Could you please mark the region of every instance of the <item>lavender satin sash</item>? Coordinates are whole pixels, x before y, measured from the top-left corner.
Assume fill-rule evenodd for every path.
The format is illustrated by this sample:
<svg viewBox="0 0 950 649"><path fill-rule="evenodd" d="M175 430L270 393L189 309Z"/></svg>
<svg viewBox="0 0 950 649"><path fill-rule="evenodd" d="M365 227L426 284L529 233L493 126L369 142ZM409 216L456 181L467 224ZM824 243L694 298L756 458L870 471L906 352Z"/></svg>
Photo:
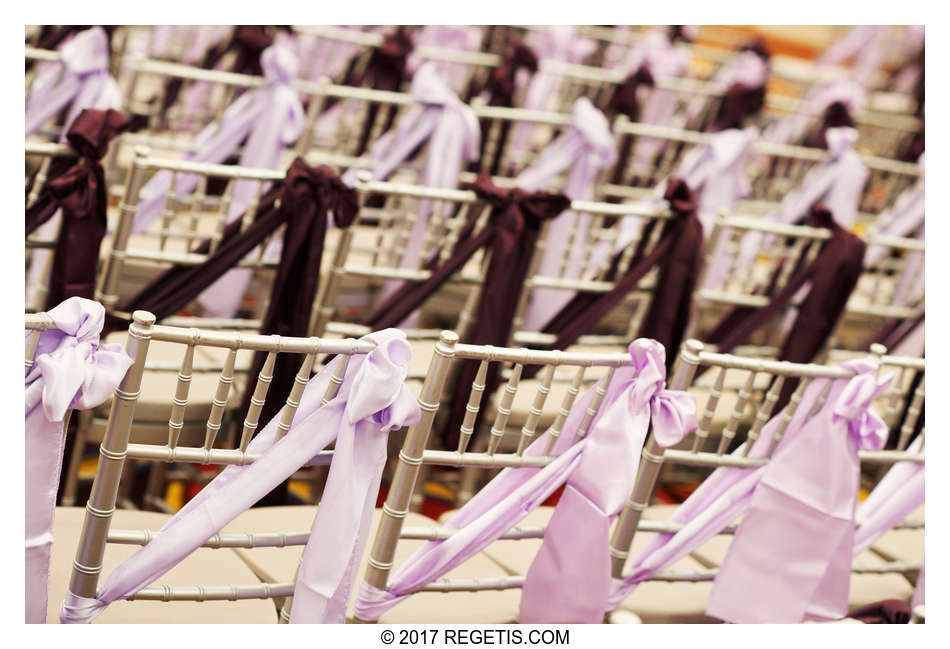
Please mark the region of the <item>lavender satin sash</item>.
<svg viewBox="0 0 950 649"><path fill-rule="evenodd" d="M867 549L888 531L892 529L925 501L924 464L906 461L894 464L857 509L855 520L859 527L855 534L853 554L856 556ZM923 452L923 436L919 435L908 447L907 451L913 453Z"/></svg>
<svg viewBox="0 0 950 649"><path fill-rule="evenodd" d="M404 384L411 351L403 333L390 329L366 335L361 340L377 343L368 355L351 357L337 395L324 405L321 401L342 358L336 358L307 383L291 427L284 437L276 441L278 419L273 419L251 442L247 450L265 453L248 466L229 465L165 525L151 542L119 565L104 582L96 598L83 598L68 592L61 611L62 623L89 623L115 600L122 599L154 581L335 440L335 453L326 485L325 496L317 512L296 583L291 623L343 623L353 576L360 561L385 460L388 432L417 422L421 414L414 398Z"/></svg>
<svg viewBox="0 0 950 649"><path fill-rule="evenodd" d="M610 574L607 557L609 518L617 513L635 478L636 459L651 420L665 442L674 443L696 427L695 405L686 394L663 390L663 348L657 342L641 339L631 344L630 351L636 366L618 368L606 390L603 405L587 436L579 439L576 433L596 391L592 389L576 401L550 453L558 457L544 468L506 468L448 520L444 526L458 530L451 537L425 544L394 573L386 591L361 583L355 613L361 620L374 620L413 593L475 555L535 509L566 480L574 494L564 501L569 511L576 511L574 505L592 507L599 511L597 542L603 546L584 548L595 555L596 575L571 575L570 585L561 582L558 589L585 588L587 592L597 591L595 602L563 600L558 611L572 621L600 621L606 609L598 610L606 594L603 576ZM531 576L522 599L523 621L546 615L537 597L553 595L540 582L552 575L544 575L543 565L551 559L552 546L549 541L538 570ZM527 456L543 455L549 439L541 437L524 451ZM566 533L561 521L552 532L558 538Z"/></svg>
<svg viewBox="0 0 950 649"><path fill-rule="evenodd" d="M384 180L397 170L424 142L428 144L425 160L418 182L422 186L446 189L456 189L464 160L475 160L479 154L480 128L474 113L467 105L463 104L440 76L434 63L425 63L413 75L410 93L417 102L393 129L378 139L365 159L374 180ZM445 218L452 209L452 204L444 201L421 200L415 222L403 249L399 268L418 269L424 253L425 235L430 218ZM357 165L347 170L342 177L345 183L352 186L362 165ZM403 283L396 281L384 283L382 294L384 300ZM414 319L412 315L402 326L413 326Z"/></svg>
<svg viewBox="0 0 950 649"><path fill-rule="evenodd" d="M861 197L869 172L853 147L858 138L858 132L851 127L829 128L826 133L830 159L814 167L807 173L799 187L787 194L779 206L765 217L770 222L785 224L795 224L803 220L814 205L820 203L830 210L836 222L844 228L850 227L856 216ZM736 267L740 269L749 267L762 248L770 245L773 237L757 232L747 232L741 239L740 252L736 259Z"/></svg>
<svg viewBox="0 0 950 649"><path fill-rule="evenodd" d="M897 197L893 206L880 214L876 220L873 229L874 234L881 236L888 236L918 238L923 238L923 232L925 210L924 197L925 178L922 175L916 183L904 191ZM874 267L888 252L888 248L881 246L869 245L865 261L867 267ZM918 164L923 172L925 164L925 154L921 153L918 159Z"/></svg>
<svg viewBox="0 0 950 649"><path fill-rule="evenodd" d="M840 64L853 57L854 61L851 76L864 87L873 88L876 74L886 47L885 26L871 25L857 25L822 53L816 63L820 66Z"/></svg>
<svg viewBox="0 0 950 649"><path fill-rule="evenodd" d="M796 114L783 117L766 128L763 133L763 140L783 144L797 144L802 142L809 125L813 123L816 117L823 114L833 104L838 103L851 112L864 108L867 103L867 92L856 82L849 80L836 80L816 85L808 91L802 101L802 109Z"/></svg>
<svg viewBox="0 0 950 649"><path fill-rule="evenodd" d="M414 37L416 47L428 45L453 50L459 52L474 52L480 49L482 38L482 31L481 27L470 25L425 25L419 33ZM437 72L451 90L457 95L461 94L468 80L468 66L464 63L445 61L433 61L436 67ZM410 54L407 65L410 75L426 61L414 54Z"/></svg>
<svg viewBox="0 0 950 649"><path fill-rule="evenodd" d="M890 386L893 374L879 381L873 373L862 373L849 380L840 390L831 389L826 407L805 425L796 438L785 445L766 466L715 580L706 613L734 623L796 623L808 619L837 620L847 615L856 506L861 473L857 450L880 450L887 439L887 426L870 408L872 402Z"/></svg>
<svg viewBox="0 0 950 649"><path fill-rule="evenodd" d="M597 44L592 40L576 35L574 26L566 25L551 25L538 35L539 40L534 49L540 61L551 60L579 64L594 52ZM525 90L523 108L534 110L550 110L552 101L556 100L561 82L561 75L544 72L543 68L533 75ZM527 122L519 122L515 127L509 147L509 157L514 167L519 169L525 157L534 125Z"/></svg>
<svg viewBox="0 0 950 649"><path fill-rule="evenodd" d="M719 467L677 509L671 517L670 522L684 524L680 530L672 534L658 534L637 557L628 563L627 571L623 578L613 580L611 595L608 601L609 608L616 607L643 581L664 570L702 545L747 510L765 468ZM772 457L777 457L781 451L799 437L805 427L806 419L814 409L817 401L829 385L830 379L814 379L804 391L803 397L782 434ZM764 425L759 437L746 452L747 441L730 455L758 458L767 457L772 440L782 425L783 409ZM823 408L833 407L837 396L851 379L833 381ZM864 359L847 362L841 365L861 374L875 372L874 364Z"/></svg>
<svg viewBox="0 0 950 649"><path fill-rule="evenodd" d="M63 131L65 133L81 110L88 108L104 110L109 109L118 109L122 103L121 93L116 82L109 74L109 38L104 29L98 26L78 34L60 46L61 64L47 67L37 73L26 105L25 134L29 136L35 133L54 116L69 105Z"/></svg>
<svg viewBox="0 0 950 649"><path fill-rule="evenodd" d="M65 428L70 410L92 408L106 401L121 381L132 362L120 345L98 343L106 312L100 303L73 296L47 312L56 326L41 333L33 366L25 377L25 506L26 520L25 543L25 591L27 623L44 623L46 619L50 557L53 543L53 529L56 497L58 489L65 441Z"/></svg>
<svg viewBox="0 0 950 649"><path fill-rule="evenodd" d="M583 454L566 482L566 487L547 526L542 544L526 575L522 593L520 623L600 623L606 611L610 585L609 537L611 524L629 497L636 479L635 469L652 420L654 433L661 446L668 447L677 443L697 426L695 401L686 393L665 390L665 349L654 340L638 339L629 347L635 374L615 401L606 407L587 439Z"/></svg>
<svg viewBox="0 0 950 649"><path fill-rule="evenodd" d="M246 139L246 143L238 164L244 167L273 169L279 165L281 151L299 136L304 122L304 114L298 95L290 82L296 77L298 62L291 49L275 44L262 53L261 63L267 83L242 95L225 110L219 123L208 125L194 139L194 151L185 154L184 160L198 162L221 163ZM160 215L174 175L169 169L158 173L142 188L132 232L137 233L145 231ZM245 211L257 187L257 182L248 180L237 180L228 214L228 223ZM175 188L176 198L184 196L197 186L198 176L191 174L180 174Z"/></svg>
<svg viewBox="0 0 950 649"><path fill-rule="evenodd" d="M532 166L522 172L516 179L517 186L530 191L542 189L566 170L567 178L564 193L573 200L593 200L595 182L600 172L616 160L615 143L606 118L585 96L575 102L572 112L572 125L544 150ZM536 273L548 277L578 278L585 263L587 235L590 226L591 214L566 211L553 220L549 227L542 255ZM533 291L525 314L523 328L529 331L539 330L573 297L575 291L539 287Z"/></svg>

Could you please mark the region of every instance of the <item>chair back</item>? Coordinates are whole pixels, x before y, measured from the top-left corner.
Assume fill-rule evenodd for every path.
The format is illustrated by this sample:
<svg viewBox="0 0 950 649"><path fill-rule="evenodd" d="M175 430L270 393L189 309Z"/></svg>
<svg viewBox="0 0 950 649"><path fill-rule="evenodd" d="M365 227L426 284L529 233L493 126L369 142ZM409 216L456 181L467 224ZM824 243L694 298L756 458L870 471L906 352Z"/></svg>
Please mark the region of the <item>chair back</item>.
<svg viewBox="0 0 950 649"><path fill-rule="evenodd" d="M312 374L317 354L343 355L345 361L337 366L322 402L332 399L342 383L348 361L354 356L371 352L375 345L366 341L250 335L156 325L152 313L136 311L130 327L126 351L135 360L115 394L78 545L69 588L74 595L95 598L107 543L146 545L154 536L154 530L119 530L110 528L127 459L164 463L243 465L253 463L261 454L248 450L248 444L260 425L259 418L278 354L303 355L292 389L279 416L278 439L289 430L306 385ZM182 359L174 393L166 396L171 407L166 444L129 443L130 436L136 420L135 411L150 347L156 341L181 347ZM190 393L192 366L196 355L206 351L226 351L227 356L215 389L203 444L199 446L183 446L178 443L184 414L190 399L200 398ZM257 583L249 585L209 586L148 586L128 599L171 601L198 601L256 599L292 596L294 584ZM239 352L267 352L266 360L256 380L253 396L244 423L229 430L223 415L232 390L235 362ZM213 536L203 547L217 548L305 546L310 534L275 533L223 533ZM309 465L330 463L333 451L322 451Z"/></svg>

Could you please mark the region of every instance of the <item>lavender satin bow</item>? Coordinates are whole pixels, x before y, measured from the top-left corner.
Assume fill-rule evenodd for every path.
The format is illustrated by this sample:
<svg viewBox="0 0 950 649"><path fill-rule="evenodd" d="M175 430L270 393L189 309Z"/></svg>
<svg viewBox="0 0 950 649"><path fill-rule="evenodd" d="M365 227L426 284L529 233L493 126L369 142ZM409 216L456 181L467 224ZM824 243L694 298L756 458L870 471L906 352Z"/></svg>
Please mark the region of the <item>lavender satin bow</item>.
<svg viewBox="0 0 950 649"><path fill-rule="evenodd" d="M617 369L603 399L603 407L586 438L577 437L580 424L597 391L593 388L575 402L550 453L557 458L543 468L506 468L444 524L457 530L451 537L425 544L395 572L386 591L361 583L355 613L361 620L374 620L425 585L433 581L476 554L535 509L562 484L577 477L570 490L600 504L601 519L616 515L635 479L636 459L651 421L664 442L674 443L696 427L695 404L688 395L664 390L664 352L661 344L640 338L629 346L634 365ZM609 574L607 520L597 523L599 546L583 548L604 559L597 564L608 571L590 575L573 575L570 587L561 582L557 590L578 588L596 592L595 612L587 602L565 601L562 611L567 618L589 621L594 614L601 617L606 609L597 604L607 596L603 576ZM534 575L523 599L523 620L540 614ZM542 437L525 449L525 456L545 454L548 438ZM570 510L577 500L563 500ZM553 594L540 588L546 599ZM565 533L561 528L551 534Z"/></svg>
<svg viewBox="0 0 950 649"><path fill-rule="evenodd" d="M594 52L596 44L593 40L581 37L576 34L574 25L553 25L538 34L538 43L533 47L538 59L542 61L546 59L579 64ZM560 75L544 72L543 68L533 75L525 90L523 105L524 109L539 110L551 110L551 102L556 101L562 79ZM509 157L517 168L525 157L534 125L528 122L519 122L515 128L509 148Z"/></svg>
<svg viewBox="0 0 950 649"><path fill-rule="evenodd" d="M194 150L186 154L183 159L188 161L221 163L246 139L239 163L243 167L275 169L279 164L281 151L299 136L304 122L304 112L297 93L291 84L297 74L298 62L292 49L276 43L261 54L261 63L267 83L242 95L225 110L219 123L207 125L194 139ZM156 174L142 189L132 233L144 232L160 214L173 178L172 171L164 170ZM246 210L257 187L256 181L240 180L235 182L233 195L227 219L229 223ZM180 174L175 190L175 197L180 198L194 189L199 181L195 174Z"/></svg>
<svg viewBox="0 0 950 649"><path fill-rule="evenodd" d="M49 565L53 539L53 522L65 440L65 427L70 409L90 409L106 401L121 381L132 361L120 345L98 343L106 312L100 303L73 296L48 312L56 326L41 333L33 366L25 378L25 446L26 468L25 503L26 521L25 548L26 622L42 623L46 620Z"/></svg>
<svg viewBox="0 0 950 649"><path fill-rule="evenodd" d="M665 350L659 342L640 338L630 345L633 371L614 402L608 405L588 436L581 460L567 479L566 487L548 524L541 547L526 575L522 593L520 623L600 623L606 611L611 582L610 573L609 534L611 523L629 497L635 483L640 453L651 421L655 438L664 447L676 444L697 426L695 400L686 393L665 390Z"/></svg>
<svg viewBox="0 0 950 649"><path fill-rule="evenodd" d="M109 73L109 38L104 29L98 26L78 34L59 47L62 64L46 67L38 73L33 83L26 107L25 136L36 133L43 125L67 106L69 106L63 131L63 138L73 121L83 109L90 108L103 110L120 108L122 101L118 85Z"/></svg>
<svg viewBox="0 0 950 649"><path fill-rule="evenodd" d="M517 187L532 191L542 189L566 170L567 177L564 193L573 200L592 200L595 182L600 172L616 160L616 147L607 119L585 96L574 102L571 127L544 150L532 166L524 170L516 179ZM575 278L579 276L584 265L587 235L591 218L589 214L565 211L551 223L537 273L542 276ZM574 291L540 288L533 291L524 319L524 327L527 331L540 329L574 296ZM562 273L562 264L565 257L569 259ZM573 240L573 247L568 253L566 247Z"/></svg>
<svg viewBox="0 0 950 649"><path fill-rule="evenodd" d="M418 422L420 409L404 383L411 351L402 331L391 329L367 335L361 339L376 343L376 348L367 355L351 357L337 395L325 404L321 401L342 358L336 358L307 383L290 430L277 441L277 416L250 443L247 450L264 452L252 465L229 466L162 527L156 538L117 567L107 578L95 599L83 598L67 592L60 618L63 623L89 623L112 602L125 597L154 581L334 441L335 449L324 495L305 550L294 593L292 623L343 623L352 581L361 558L385 459L388 432Z"/></svg>
<svg viewBox="0 0 950 649"><path fill-rule="evenodd" d="M476 159L479 153L480 129L474 113L467 105L463 104L440 76L434 63L422 64L413 77L410 93L418 103L403 117L395 128L378 139L365 159L372 164L371 169L373 180L384 180L408 160L409 156L424 142L428 142L425 162L417 184L437 188L456 188L463 161ZM435 215L433 201L423 200L399 262L401 268L418 268L422 257L426 231L430 218L443 216L452 206L443 201L438 204L439 214ZM347 170L341 177L346 184L352 185L362 164ZM388 296L399 286L399 282L388 282L383 288L383 297Z"/></svg>
<svg viewBox="0 0 950 649"><path fill-rule="evenodd" d="M719 467L674 512L669 521L683 524L677 533L657 535L640 554L628 563L624 577L613 581L609 604L610 608L616 608L639 584L669 567L705 543L746 511L766 468ZM783 421L787 408L776 414L764 425L758 438L747 450L747 441L730 454L738 457L763 458L768 456L773 439L780 433L780 440L772 454L775 458L783 449L797 440L806 428L805 423L823 395L827 395L824 410L832 408L848 380L815 379L805 388L802 398L787 424ZM862 359L841 364L857 373L875 372L874 364Z"/></svg>
<svg viewBox="0 0 950 649"><path fill-rule="evenodd" d="M854 534L854 517L860 479L858 449L879 450L886 440L887 426L869 407L890 385L893 374L879 381L872 372L861 372L837 390L832 389L822 410L807 423L796 438L777 451L765 468L716 578L707 610L708 614L732 622L796 623L808 619L840 619L847 614Z"/></svg>

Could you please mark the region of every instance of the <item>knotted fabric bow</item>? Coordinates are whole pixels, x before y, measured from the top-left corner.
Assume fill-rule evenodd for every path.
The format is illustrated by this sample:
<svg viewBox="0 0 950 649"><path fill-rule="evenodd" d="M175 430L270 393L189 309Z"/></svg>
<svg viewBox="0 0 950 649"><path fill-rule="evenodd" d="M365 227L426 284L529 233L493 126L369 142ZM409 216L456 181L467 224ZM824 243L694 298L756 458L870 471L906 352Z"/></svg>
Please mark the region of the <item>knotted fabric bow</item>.
<svg viewBox="0 0 950 649"><path fill-rule="evenodd" d="M638 556L628 562L624 577L613 581L611 595L608 602L610 608L617 607L641 582L666 569L695 550L748 510L753 497L767 467L756 468L719 467L674 512L669 521L682 524L682 528L674 533L657 535ZM800 401L786 424L782 419L789 414L783 409L764 425L759 436L747 451L748 441L730 454L739 457L768 458L773 439L780 433L780 440L771 454L775 459L806 431L810 421L830 416L836 407L838 399L852 379L833 380L820 378L812 381L805 389ZM875 363L862 359L845 363L841 366L860 374L871 375L876 371ZM821 410L810 417L822 395L826 395ZM782 559L773 556L771 560L778 564ZM851 434L839 428L843 437ZM848 571L851 565L849 556L846 561ZM846 444L852 444L854 439L850 437ZM822 478L834 480L834 475ZM823 424L827 430L827 420Z"/></svg>
<svg viewBox="0 0 950 649"><path fill-rule="evenodd" d="M209 70L215 69L228 54L232 55L228 68L230 72L258 76L262 74L261 58L262 52L274 44L274 40L268 32L267 25L243 25L234 27L228 39L222 42L228 31L232 30L232 26L224 26L224 30L213 29L216 26L198 26L199 32L193 38L192 46L186 56L185 63L197 61L198 55L202 57L197 66ZM212 84L200 81L189 84L185 97L182 102L181 119L187 120L199 114L213 88ZM178 100L184 80L180 78L170 78L163 91L162 104L163 113ZM202 35L216 45L208 48L208 42L202 43ZM201 32L202 27L213 30L209 36Z"/></svg>
<svg viewBox="0 0 950 649"><path fill-rule="evenodd" d="M491 70L481 95L490 106L514 107L515 101L515 94L518 89L525 86L538 69L538 57L529 46L517 39L508 42L501 65ZM497 144L492 160L483 159L486 140L481 141L478 167L494 175L498 174L502 158L512 125L511 120L502 120L497 124L498 134ZM486 133L491 123L487 117L480 121L480 129ZM475 89L470 87L468 96L475 95Z"/></svg>
<svg viewBox="0 0 950 649"><path fill-rule="evenodd" d="M525 43L518 39L512 39L507 45L500 65L492 69L486 82L484 90L487 94L487 104L493 106L513 107L514 103L514 96L517 88L525 83L538 69L538 58L534 51Z"/></svg>
<svg viewBox="0 0 950 649"><path fill-rule="evenodd" d="M281 153L285 146L296 140L303 128L304 114L297 92L291 84L297 73L298 62L292 49L278 44L267 49L261 56L261 64L267 83L243 94L224 111L220 122L208 125L194 138L194 150L187 153L182 159L195 162L221 163L246 140L239 162L242 167L273 169L279 165ZM160 215L174 176L171 170L161 170L142 189L133 226L133 234L145 231ZM255 180L237 180L227 216L228 223L246 211L258 186ZM180 174L174 192L175 199L179 199L197 187L199 176L195 174Z"/></svg>
<svg viewBox="0 0 950 649"><path fill-rule="evenodd" d="M148 310L159 319L175 314L236 264L282 225L286 224L284 248L272 288L267 312L263 319L261 333L289 336L307 336L311 313L317 290L326 230L330 214L336 227L348 227L355 219L358 208L356 192L343 184L331 169L324 167L309 167L300 157L291 164L284 179L264 195L251 225L241 231L242 220L236 220L228 225L217 248L201 265L172 267L148 285L124 307L125 313L140 309ZM261 416L265 420L278 412L293 384L294 370L287 361L279 357ZM211 242L205 241L195 252L207 254ZM264 357L256 355L253 368L260 369ZM249 385L244 404L248 403L253 386Z"/></svg>
<svg viewBox="0 0 950 649"><path fill-rule="evenodd" d="M476 220L471 217L458 238L460 242L446 261L437 266L438 256L434 256L427 266L431 271L430 278L420 283L406 283L373 311L364 323L373 328L392 326L402 321L436 291L480 249L490 247L491 255L470 341L474 344L489 344L503 346L507 343L514 314L519 301L524 279L544 220L553 219L570 205L569 200L562 194L530 193L520 189L504 190L493 185L488 175L483 172L469 188L492 207L488 225L473 235ZM448 430L456 433L464 412L464 399L454 401ZM491 390L497 383L497 367L490 373L486 390ZM462 366L462 376L475 375L475 363ZM457 384L461 390L467 383L461 377Z"/></svg>
<svg viewBox="0 0 950 649"><path fill-rule="evenodd" d="M585 97L580 97L573 106L571 126L542 152L534 163L516 178L517 186L527 190L537 190L545 187L566 171L567 175L564 193L573 200L591 200L594 195L594 186L600 172L616 160L615 144L606 117ZM551 223L537 271L541 276L573 278L579 277L585 264L590 214L565 211ZM534 289L524 317L524 329L530 331L539 329L575 295L574 291L546 288ZM571 240L575 244L569 252L566 247ZM565 257L568 263L562 269Z"/></svg>
<svg viewBox="0 0 950 649"><path fill-rule="evenodd" d="M746 118L758 114L764 106L768 69L769 56L761 40L743 47L739 54L723 66L717 73L713 82L725 92L709 128L713 133L732 128L742 128ZM704 100L697 98L697 105Z"/></svg>
<svg viewBox="0 0 950 649"><path fill-rule="evenodd" d="M609 585L608 527L632 490L640 451L650 424L662 444L674 444L696 427L695 403L687 394L664 390L663 347L654 341L639 339L629 346L633 364L618 368L606 389L601 408L586 437L577 432L598 388L593 388L575 402L550 453L557 457L543 468L506 468L444 524L458 531L450 537L425 544L395 572L386 591L361 583L355 614L361 620L374 620L404 599L470 558L519 522L564 483L568 485L549 524L542 547L527 575L522 599L521 622L600 622L606 610L606 598ZM548 439L542 437L525 449L525 456L544 455ZM570 561L562 562L561 552L570 552ZM558 588L551 590L549 580L558 579Z"/></svg>
<svg viewBox="0 0 950 649"><path fill-rule="evenodd" d="M59 49L61 61L59 65L49 66L39 72L32 85L26 108L25 136L36 133L39 129L62 110L69 106L63 130L67 131L81 111L88 108L102 110L119 108L122 104L121 94L116 81L109 75L109 37L102 27L97 26L80 33L63 44Z"/></svg>
<svg viewBox="0 0 950 649"><path fill-rule="evenodd" d="M591 293L578 293L544 326L544 332L558 334L552 349L563 349L572 344L582 335L587 333L623 299L651 269L658 266L660 270L653 301L638 336L659 340L667 350L669 364L674 358L689 319L689 307L692 293L701 266L703 238L702 229L696 214L696 198L687 184L677 177L668 183L663 199L675 216L662 225L663 229L661 236L649 254L644 255L644 247L651 238L656 221L649 222L641 235L640 242L625 272L619 266L623 249L614 254L608 274L614 277L621 273L610 292L598 295Z"/></svg>
<svg viewBox="0 0 950 649"><path fill-rule="evenodd" d="M386 329L360 338L377 346L369 354L352 356L337 395L325 404L321 403L341 358L334 359L307 384L289 431L278 440L278 418L273 419L249 444L248 451L264 453L253 464L228 466L164 525L153 540L115 568L103 584L96 598L84 598L67 591L60 618L63 623L89 623L115 600L125 598L157 579L334 441L334 455L321 505L317 512L296 582L291 623L343 623L351 586L361 558L386 457L388 432L418 422L421 411L404 383L411 350L403 332Z"/></svg>
<svg viewBox="0 0 950 649"><path fill-rule="evenodd" d="M25 550L26 623L44 623L46 619L50 557L53 543L54 515L65 441L65 427L71 409L86 409L98 406L109 398L124 377L132 361L120 345L98 343L105 312L101 304L78 297L72 297L48 312L56 326L40 333L34 364L25 377L25 448L26 464L25 507L26 517Z"/></svg>
<svg viewBox="0 0 950 649"><path fill-rule="evenodd" d="M534 48L539 61L550 60L579 64L594 52L596 44L593 40L581 37L576 32L576 27L568 25L553 25L545 28L539 35L538 42ZM540 71L533 75L526 88L522 107L531 110L552 110L551 103L557 100L562 79L561 75ZM526 153L534 125L523 120L516 125L508 151L512 163L516 168L520 167Z"/></svg>
<svg viewBox="0 0 950 649"><path fill-rule="evenodd" d="M428 146L418 184L429 187L448 189L456 188L464 160L475 160L478 155L480 136L479 124L471 108L461 102L439 75L434 63L426 63L420 67L413 77L410 93L417 102L393 130L385 134L376 141L366 158L371 164L373 180L384 180L408 161L424 142ZM411 231L402 252L398 267L416 269L420 266L429 218L445 218L453 205L444 201L437 202L439 212L434 212L436 207L431 200L422 200ZM361 165L348 169L343 175L343 181L352 186ZM384 285L382 295L387 298L400 286L400 282L392 281Z"/></svg>
<svg viewBox="0 0 950 649"><path fill-rule="evenodd" d="M714 583L707 612L716 617L736 623L796 623L808 619L840 619L847 614L854 534L855 513L860 477L858 450L880 450L887 439L887 426L869 407L890 386L893 375L879 381L872 372L860 373L829 393L830 407L825 407L803 427L800 433L777 452L765 467Z"/></svg>
<svg viewBox="0 0 950 649"><path fill-rule="evenodd" d="M803 143L806 133L815 122L815 118L821 118L832 104L838 103L847 111L861 110L867 103L867 93L859 84L846 78L817 84L807 92L802 101L802 107L796 114L783 117L764 130L763 137L767 141L785 144L798 144Z"/></svg>
<svg viewBox="0 0 950 649"><path fill-rule="evenodd" d="M53 260L47 304L55 305L72 296L91 298L94 292L100 244L106 230L107 187L101 162L107 151L109 142L128 128L128 120L115 110L87 110L82 111L72 123L64 138L80 157L65 156L54 158L49 167L46 184L40 191L35 202L26 209L26 235L34 232L43 233L48 225L56 226L56 215L62 215ZM38 251L46 254L34 256L28 287L30 293L37 287L47 251Z"/></svg>

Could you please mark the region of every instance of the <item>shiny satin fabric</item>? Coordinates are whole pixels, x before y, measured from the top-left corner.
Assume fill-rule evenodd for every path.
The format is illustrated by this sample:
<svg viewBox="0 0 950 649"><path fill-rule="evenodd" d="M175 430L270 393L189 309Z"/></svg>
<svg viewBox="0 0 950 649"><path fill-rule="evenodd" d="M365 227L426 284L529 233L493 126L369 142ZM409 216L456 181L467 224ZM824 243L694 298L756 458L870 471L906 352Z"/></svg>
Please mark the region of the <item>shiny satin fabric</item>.
<svg viewBox="0 0 950 649"><path fill-rule="evenodd" d="M600 623L604 617L609 586L609 527L633 487L636 463L650 423L664 446L674 444L696 427L695 403L686 393L665 390L664 350L656 341L637 339L629 348L633 364L617 369L603 399L602 406L587 435L579 438L577 430L596 393L592 388L575 403L550 453L558 457L543 468L506 468L448 520L444 526L457 530L450 538L426 543L393 574L385 591L361 584L356 607L357 618L372 621L413 593L476 554L525 517L562 484L568 485L546 532L542 547L527 575L522 596L521 623ZM548 440L542 436L525 450L526 456L542 455Z"/></svg>
<svg viewBox="0 0 950 649"><path fill-rule="evenodd" d="M65 428L70 410L94 408L109 399L133 362L121 345L99 343L105 312L101 304L78 297L72 297L47 312L56 326L41 333L35 356L35 363L25 377L25 595L27 623L44 623L46 619L50 560L53 542L54 515L65 442Z"/></svg>
<svg viewBox="0 0 950 649"><path fill-rule="evenodd" d="M52 118L68 106L63 131L67 131L81 111L88 108L101 110L121 108L122 98L118 85L109 73L110 50L108 33L101 27L97 26L77 34L59 46L60 63L43 67L34 79L26 106L25 135L29 136L37 132Z"/></svg>
<svg viewBox="0 0 950 649"><path fill-rule="evenodd" d="M229 465L165 524L153 540L115 568L102 585L96 598L82 598L68 591L59 617L63 623L89 623L113 601L120 600L155 581L272 489L334 441L334 455L321 505L318 509L296 581L291 623L343 623L350 591L365 544L386 455L388 433L419 421L420 409L404 383L411 351L402 331L385 330L360 338L377 344L369 354L351 357L337 395L326 403L321 403L341 358L335 359L308 382L289 431L278 440L278 421L276 417L250 442L248 450L264 454L249 466Z"/></svg>
<svg viewBox="0 0 950 649"><path fill-rule="evenodd" d="M537 190L549 186L553 180L566 172L566 181L563 192L572 200L593 200L596 182L601 172L616 160L615 144L607 119L585 96L575 101L572 111L572 124L565 132L543 150L534 163L518 175L515 185L526 190ZM565 211L553 220L547 232L545 244L536 271L538 275L550 277L578 278L584 266L591 218L590 214ZM538 331L575 295L575 291L547 288L536 288L532 292L524 317L523 328L528 331ZM574 246L568 250L568 245L572 241Z"/></svg>
<svg viewBox="0 0 950 649"><path fill-rule="evenodd" d="M801 455L799 439L812 439L811 454L817 456L826 447L839 450L832 454L852 466L851 447L878 445L886 428L874 412L868 409L869 395L877 392L880 385L874 380L875 363L862 359L841 364L857 374L849 379L814 379L805 390L772 455L772 462L780 461L778 475L771 478L772 484L781 484L785 477L794 478L800 467L804 476L813 476L807 466L799 467L796 459ZM627 565L624 577L613 581L609 604L611 608L618 606L640 583L664 570L696 549L749 510L769 465L757 468L719 467L673 513L669 521L684 525L675 533L659 534ZM802 498L816 507L816 515L823 520L832 512L846 510L851 487L848 476L825 473L817 476L815 485L804 485L806 478L802 477L796 484L804 484ZM759 437L746 452L747 441L730 454L758 458L766 457L777 430L782 427L784 411L779 411L765 424ZM821 566L833 556L835 561L844 561L846 569L834 571L833 583L821 584L825 591L840 593L841 579L850 579L851 545L826 543L821 546L829 553L817 558ZM807 568L804 575L792 576L800 584L824 573ZM833 492L835 501L829 506L823 496L816 500L810 495L823 490ZM833 420L837 436L824 435L829 419ZM771 555L776 570L785 570L782 558ZM823 395L827 395L817 413L809 417ZM790 554L789 571L800 567ZM785 460L779 460L789 447L792 451ZM777 600L766 599L761 605ZM783 523L780 512L776 519ZM817 435L819 447L814 446ZM725 606L718 612L726 613Z"/></svg>
<svg viewBox="0 0 950 649"><path fill-rule="evenodd" d="M784 445L765 467L713 584L707 614L735 623L796 623L807 619L834 620L847 615L857 499L860 481L858 450L879 451L886 442L888 427L869 407L888 388L894 375L878 380L873 373L863 373L832 387L827 399L831 404L809 420L794 440Z"/></svg>
<svg viewBox="0 0 950 649"><path fill-rule="evenodd" d="M101 163L111 141L128 128L128 120L115 110L98 110L86 109L79 114L65 134L65 139L78 155L53 158L48 170L47 179L36 200L25 212L25 232L41 235L51 226L54 232L47 232L52 237L59 220L59 230L54 251L46 305L53 306L73 296L92 298L95 290L100 245L107 229L106 211L108 202L106 180ZM45 256L34 252L33 266L27 288L29 293L37 289Z"/></svg>

